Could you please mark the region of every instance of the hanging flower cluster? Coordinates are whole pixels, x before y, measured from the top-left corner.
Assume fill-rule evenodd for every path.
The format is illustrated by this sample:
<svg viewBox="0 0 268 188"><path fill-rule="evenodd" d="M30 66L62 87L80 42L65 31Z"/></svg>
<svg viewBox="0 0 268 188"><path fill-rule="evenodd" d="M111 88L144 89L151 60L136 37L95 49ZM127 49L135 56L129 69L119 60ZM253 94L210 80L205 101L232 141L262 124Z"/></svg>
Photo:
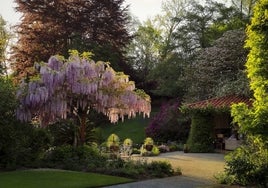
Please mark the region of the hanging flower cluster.
<svg viewBox="0 0 268 188"><path fill-rule="evenodd" d="M146 116L149 116L151 110L150 97L141 90L136 90L134 82L130 81L128 76L121 72L116 72L110 67L108 63L100 61L96 62L84 56L80 56L77 52L70 55L69 59L65 59L60 56L52 56L47 63L42 63L39 65L40 73L39 77L32 80L28 83L23 82L20 86L17 95L20 102L20 105L17 111L17 118L23 121L30 121L33 117L38 116L44 126L51 122L53 122L59 118L63 119L67 118L67 113L74 113L80 111L87 112L91 109L95 109L99 112L103 113L108 116L111 122L115 123L121 118L123 121L126 114L129 117L135 117L136 113L142 113Z"/></svg>

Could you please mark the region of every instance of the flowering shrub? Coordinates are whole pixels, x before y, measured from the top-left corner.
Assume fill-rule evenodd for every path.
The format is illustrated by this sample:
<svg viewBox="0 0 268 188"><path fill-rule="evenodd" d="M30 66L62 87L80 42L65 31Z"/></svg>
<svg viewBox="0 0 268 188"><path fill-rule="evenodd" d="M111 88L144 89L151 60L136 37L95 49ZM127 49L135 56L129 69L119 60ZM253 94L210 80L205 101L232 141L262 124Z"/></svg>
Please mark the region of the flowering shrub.
<svg viewBox="0 0 268 188"><path fill-rule="evenodd" d="M170 150L169 146L162 144L159 146L158 147L159 151L162 153L169 152Z"/></svg>
<svg viewBox="0 0 268 188"><path fill-rule="evenodd" d="M162 105L159 112L154 116L146 129L146 136L151 137L155 140L159 142L176 141L181 142L185 142L187 139L190 128L189 119L188 117L183 117L180 111L179 110L179 104L178 102L176 103L167 103Z"/></svg>
<svg viewBox="0 0 268 188"><path fill-rule="evenodd" d="M47 63L40 63L35 65L39 72L38 76L25 81L21 83L17 92L17 98L20 104L17 109L16 114L18 119L22 121L31 121L33 117L37 117L43 127L55 122L59 119L66 119L70 116L76 117L79 123L79 144L82 145L86 142L86 124L89 111L94 110L107 116L112 123L116 122L120 119L124 120L125 115L129 118L135 117L137 112L141 113L145 116L149 116L151 109L150 100L150 96L146 94L143 90L135 89L135 83L129 80L129 76L121 72L116 72L113 68L109 66L109 63L100 61L96 62L90 59L90 53L86 52L80 54L75 50L70 52L68 60L61 56L51 56Z"/></svg>

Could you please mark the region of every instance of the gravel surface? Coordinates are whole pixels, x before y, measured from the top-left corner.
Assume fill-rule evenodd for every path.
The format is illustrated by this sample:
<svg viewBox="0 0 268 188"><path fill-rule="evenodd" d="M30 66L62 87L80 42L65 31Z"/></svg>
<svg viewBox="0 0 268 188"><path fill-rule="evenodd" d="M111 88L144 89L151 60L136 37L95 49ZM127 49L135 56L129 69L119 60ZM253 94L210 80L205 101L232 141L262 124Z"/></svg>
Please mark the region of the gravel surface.
<svg viewBox="0 0 268 188"><path fill-rule="evenodd" d="M224 154L218 153L191 153L175 152L171 152L169 153L165 153L160 155L156 157L148 158L149 162L151 160L161 160L170 162L174 169L179 168L181 168L183 176L198 178L204 180L211 181L215 181L214 175L223 171L225 162L224 161Z"/></svg>
<svg viewBox="0 0 268 188"><path fill-rule="evenodd" d="M229 187L227 186L217 185L215 181L214 175L224 170L224 154L218 153L194 153L172 152L164 153L158 156L154 157L133 157L134 160L148 160L148 162L153 160L157 160L168 161L172 165L174 169L181 168L182 176L176 176L167 178L155 179L148 180L119 185L109 186L109 188L151 188L149 187L158 188L203 188L207 187L212 188L218 188Z"/></svg>

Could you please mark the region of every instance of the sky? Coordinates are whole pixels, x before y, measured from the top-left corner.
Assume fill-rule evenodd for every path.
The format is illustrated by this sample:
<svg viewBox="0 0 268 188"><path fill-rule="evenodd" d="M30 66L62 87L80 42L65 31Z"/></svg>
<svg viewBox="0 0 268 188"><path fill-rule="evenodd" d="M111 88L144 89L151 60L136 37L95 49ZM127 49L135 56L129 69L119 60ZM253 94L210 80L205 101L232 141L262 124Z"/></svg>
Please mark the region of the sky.
<svg viewBox="0 0 268 188"><path fill-rule="evenodd" d="M129 5L129 9L132 14L136 16L139 20L143 22L144 21L148 18L152 17L157 14L161 12L161 4L163 0L125 0L125 3ZM13 25L19 22L20 14L16 13L14 8L16 5L13 1L15 0L0 0L0 15L2 16L4 20L8 22L9 25Z"/></svg>

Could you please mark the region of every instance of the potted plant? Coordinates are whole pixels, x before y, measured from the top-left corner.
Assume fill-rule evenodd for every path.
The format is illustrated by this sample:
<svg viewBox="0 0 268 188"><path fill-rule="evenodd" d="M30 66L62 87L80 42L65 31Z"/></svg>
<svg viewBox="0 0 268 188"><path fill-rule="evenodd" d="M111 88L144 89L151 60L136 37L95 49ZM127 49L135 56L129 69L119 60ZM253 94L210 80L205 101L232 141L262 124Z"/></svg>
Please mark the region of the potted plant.
<svg viewBox="0 0 268 188"><path fill-rule="evenodd" d="M151 137L147 137L144 141L144 145L146 150L148 151L152 151L154 142L152 138Z"/></svg>
<svg viewBox="0 0 268 188"><path fill-rule="evenodd" d="M107 142L107 146L111 152L115 152L119 151L119 146L120 140L119 138L116 134L112 134L108 137Z"/></svg>
<svg viewBox="0 0 268 188"><path fill-rule="evenodd" d="M130 138L126 138L123 142L122 153L124 156L130 156L132 153L132 148L133 142Z"/></svg>
<svg viewBox="0 0 268 188"><path fill-rule="evenodd" d="M126 138L123 143L124 146L128 146L131 147L133 143L133 142L130 138Z"/></svg>

